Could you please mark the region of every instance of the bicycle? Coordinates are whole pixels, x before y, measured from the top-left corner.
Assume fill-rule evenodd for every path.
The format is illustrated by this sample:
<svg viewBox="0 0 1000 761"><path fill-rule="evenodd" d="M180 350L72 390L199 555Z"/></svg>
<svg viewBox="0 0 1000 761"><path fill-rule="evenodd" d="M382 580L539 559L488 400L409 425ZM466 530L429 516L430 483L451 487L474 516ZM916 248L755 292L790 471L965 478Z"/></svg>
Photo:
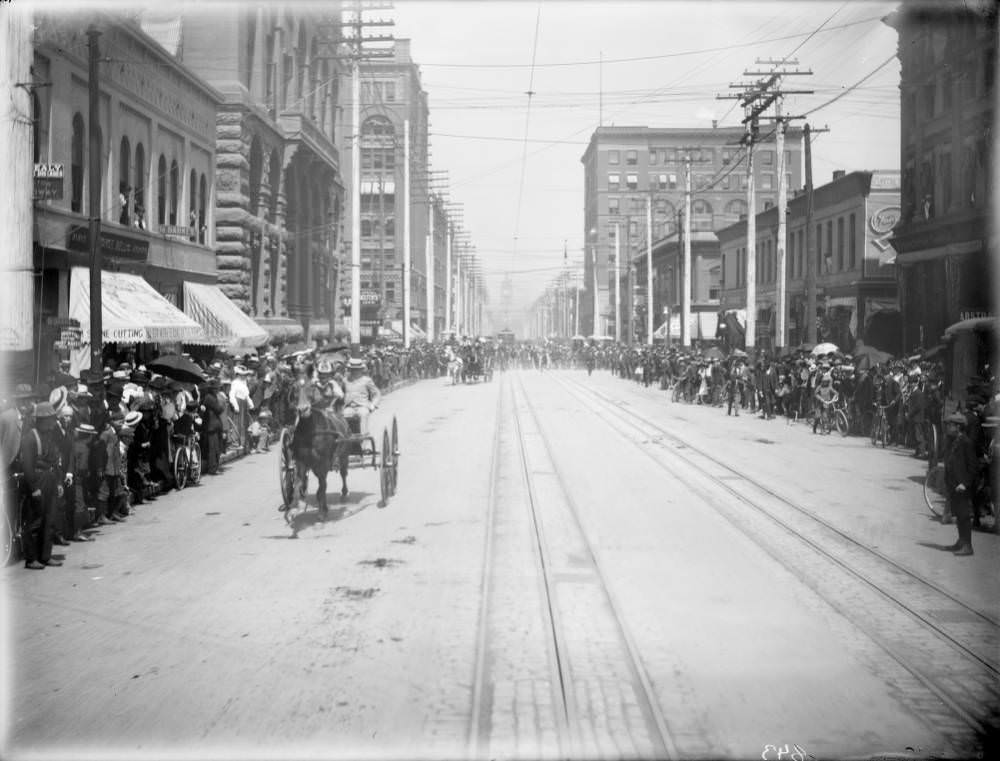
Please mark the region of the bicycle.
<svg viewBox="0 0 1000 761"><path fill-rule="evenodd" d="M833 418L835 427L842 437L846 437L849 433L851 429L851 422L848 415L848 409L846 404L846 400L842 397L838 397L834 404Z"/></svg>
<svg viewBox="0 0 1000 761"><path fill-rule="evenodd" d="M2 566L6 566L12 560L18 558L23 555L22 543L24 523L25 506L27 501L30 497L25 492L22 473L16 473L11 476L7 493L13 497L13 504L4 504L4 520L0 527L3 533L2 538Z"/></svg>
<svg viewBox="0 0 1000 761"><path fill-rule="evenodd" d="M886 411L890 405L883 405L876 402L874 404L875 410L870 439L873 446L880 446L884 448L888 445L889 437L889 426Z"/></svg>
<svg viewBox="0 0 1000 761"><path fill-rule="evenodd" d="M202 470L199 437L197 433L193 432L188 434L174 434L176 445L173 460L173 474L177 490L182 490L189 484L196 485L200 480Z"/></svg>
<svg viewBox="0 0 1000 761"><path fill-rule="evenodd" d="M836 410L834 406L836 404L836 400L825 401L820 399L821 408L820 411L819 428L822 435L829 435L835 427L839 428L838 424L834 421Z"/></svg>

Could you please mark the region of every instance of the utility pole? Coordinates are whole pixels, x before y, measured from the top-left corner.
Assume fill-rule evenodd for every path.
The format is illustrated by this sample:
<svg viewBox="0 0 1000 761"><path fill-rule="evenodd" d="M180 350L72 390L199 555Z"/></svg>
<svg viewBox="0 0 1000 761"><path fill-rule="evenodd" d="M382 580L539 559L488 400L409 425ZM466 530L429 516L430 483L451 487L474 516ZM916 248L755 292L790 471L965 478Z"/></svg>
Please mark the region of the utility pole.
<svg viewBox="0 0 1000 761"><path fill-rule="evenodd" d="M745 71L744 76L759 77L755 82L729 85L744 90L742 95L716 97L739 99L746 113L743 123L750 126L744 139L748 155L748 183L747 248L746 349L754 348L756 340L756 221L755 188L753 169L753 148L758 139L760 118L771 105L775 106L775 126L778 175L778 228L776 245L777 319L774 345L777 350L785 346L786 298L786 283L785 270L787 189L785 181L784 134L788 121L797 117L781 116L781 102L783 97L790 94L812 94L811 90L781 90L780 84L783 77L793 75L811 75L812 71L778 69L787 65L797 65L798 61L786 58L778 61L757 59L756 63L773 67L768 71Z"/></svg>
<svg viewBox="0 0 1000 761"><path fill-rule="evenodd" d="M691 163L689 154L685 159L685 197L683 234L682 285L681 302L682 306L681 323L681 341L682 347L691 347L690 327L691 305L691 287L692 283L691 270Z"/></svg>
<svg viewBox="0 0 1000 761"><path fill-rule="evenodd" d="M95 381L102 378L103 366L102 352L103 346L102 303L102 251L100 245L101 221L101 157L99 107L99 78L98 67L99 57L98 38L101 33L92 25L87 31L88 43L88 97L89 107L88 130L89 149L88 154L88 197L90 276L90 377Z"/></svg>
<svg viewBox="0 0 1000 761"><path fill-rule="evenodd" d="M427 341L432 343L434 339L434 209L435 203L433 194L428 195L428 231L425 248L426 285Z"/></svg>
<svg viewBox="0 0 1000 761"><path fill-rule="evenodd" d="M813 207L814 203L811 150L811 128L807 122L804 126L804 141L806 196L805 247L806 269L806 312L805 319L806 341L815 345L817 339L816 310L816 265L815 246L819 242L813 240L812 233Z"/></svg>
<svg viewBox="0 0 1000 761"><path fill-rule="evenodd" d="M403 208L404 221L403 252L403 304L402 331L404 347L409 348L411 341L411 236L410 216L412 191L410 181L410 122L408 118L404 122L403 170L404 176L403 186L405 194Z"/></svg>
<svg viewBox="0 0 1000 761"><path fill-rule="evenodd" d="M452 297L451 299L452 287L451 262L453 229L453 224L449 218L447 229L446 248L445 281L445 317L444 328L445 332L450 332L452 328L451 313Z"/></svg>
<svg viewBox="0 0 1000 761"><path fill-rule="evenodd" d="M653 291L652 284L653 280L652 259L653 240L652 239L652 193L647 198L647 248L646 267L647 271L646 286L646 344L652 347L653 341Z"/></svg>
<svg viewBox="0 0 1000 761"><path fill-rule="evenodd" d="M2 116L4 140L0 140L0 166L4 170L0 178L4 202L0 207L0 227L4 232L4 254L0 259L0 301L3 305L3 330L0 334L0 370L9 373L0 380L10 389L22 378L8 352L30 352L33 348L36 361L42 354L42 347L36 345L33 334L33 271L32 251L33 191L32 122L25 117L32 113L32 94L37 87L46 87L49 83L33 82L31 77L33 12L26 7L14 8L8 5L0 22L0 36L4 52L0 60L0 89L9 94L8 106Z"/></svg>
<svg viewBox="0 0 1000 761"><path fill-rule="evenodd" d="M352 234L351 249L351 343L353 353L359 349L360 339L361 219L361 181L360 152L361 144L360 105L360 64L362 59L384 58L393 57L393 50L364 50L364 43L393 41L392 35L362 35L366 27L394 25L394 21L364 21L363 13L371 10L391 8L391 3L362 4L361 0L356 0L350 10L352 17L350 21L343 23L341 27L350 27L353 34L349 37L341 37L351 46L351 52L345 56L332 56L332 58L346 58L351 61L352 74L351 179ZM305 324L308 328L308 317L304 317ZM305 336L308 341L308 329Z"/></svg>
<svg viewBox="0 0 1000 761"><path fill-rule="evenodd" d="M617 344L621 339L621 321L620 317L621 313L620 292L620 224L615 221L615 260L614 264L615 284L615 340Z"/></svg>

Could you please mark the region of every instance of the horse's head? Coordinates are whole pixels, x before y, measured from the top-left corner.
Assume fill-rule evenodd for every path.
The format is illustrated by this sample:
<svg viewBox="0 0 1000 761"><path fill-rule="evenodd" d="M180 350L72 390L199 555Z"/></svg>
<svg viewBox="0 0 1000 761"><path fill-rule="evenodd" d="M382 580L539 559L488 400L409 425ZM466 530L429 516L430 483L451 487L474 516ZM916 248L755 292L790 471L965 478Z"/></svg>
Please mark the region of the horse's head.
<svg viewBox="0 0 1000 761"><path fill-rule="evenodd" d="M311 386L304 374L299 376L293 388L293 392L296 398L295 405L297 411L300 417L304 418L309 416L311 412Z"/></svg>

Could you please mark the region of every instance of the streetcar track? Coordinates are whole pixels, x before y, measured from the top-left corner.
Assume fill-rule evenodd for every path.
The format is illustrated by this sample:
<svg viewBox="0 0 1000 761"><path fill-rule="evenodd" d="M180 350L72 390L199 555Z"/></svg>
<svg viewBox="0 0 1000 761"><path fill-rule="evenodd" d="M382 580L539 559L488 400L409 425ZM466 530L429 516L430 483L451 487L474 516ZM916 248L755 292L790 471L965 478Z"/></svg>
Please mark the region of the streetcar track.
<svg viewBox="0 0 1000 761"><path fill-rule="evenodd" d="M975 651L928 617L900 598L783 520L732 484L740 482L751 486L799 514L810 519L846 542L909 578L911 582L945 598L968 615L974 614L980 626L990 625L995 630L998 623L991 617L879 552L867 547L817 516L751 477L658 425L647 420L624 404L618 404L607 396L576 381L549 375L562 387L591 409L625 439L664 470L678 477L716 509L720 510L716 500L701 486L692 484L689 474L677 473L649 448L650 443L684 463L700 476L711 480L712 487L725 492L782 528L790 535L885 598L890 600L904 613L917 621L939 639L945 641L968 662L973 662L988 669L992 678L991 688L995 696L998 667L990 658ZM853 622L905 669L912 674L966 724L978 732L986 731L985 726L959 703L968 701L941 686L881 634L828 598L828 603ZM764 540L743 525L733 524L759 544ZM782 557L774 558L805 582L802 572L792 568ZM641 435L641 442L619 429L620 424ZM991 630L990 636L980 638L996 643L996 632ZM710 469L693 458L700 457L710 462ZM726 474L721 479L716 471L720 469ZM641 425L622 417L640 420ZM722 515L732 521L727 512ZM610 410L621 414L609 415Z"/></svg>
<svg viewBox="0 0 1000 761"><path fill-rule="evenodd" d="M1000 630L1000 621L883 553L861 542L814 513L798 505L794 501L742 471L717 458L666 429L617 404L599 392L576 383L577 388L600 399L607 405L617 408L634 418L639 418L644 426L655 430L662 444L663 439L668 439L680 445L674 449L685 449L707 459L731 475L721 477L723 481L735 480L747 483L802 515L821 525L823 529L831 531L854 548L871 555L950 601L995 628ZM894 602L943 635L993 672L1000 674L1000 665L984 656L974 652L942 630L932 621L897 598L868 577L845 565L841 559L829 557ZM743 493L725 484L719 484L737 498L759 510L763 510ZM767 515L785 528L811 544L811 540L764 510ZM683 455L677 455L704 473L709 472ZM829 555L828 549L816 546L817 550ZM642 431L642 428L633 424L634 429Z"/></svg>
<svg viewBox="0 0 1000 761"><path fill-rule="evenodd" d="M585 548L587 564L591 566L601 595L606 602L625 653L635 695L641 702L640 710L645 717L654 747L650 749L639 749L640 755L651 750L654 758L678 758L678 753L637 647L625 624L620 606L612 592L596 553L584 530L577 506L565 484L562 474L553 456L554 448L542 428L536 411L524 389L523 379L518 375L515 382L520 392L521 402L530 417L547 459L547 464L532 466L528 458L521 412L517 403L516 394L512 388L512 415L523 474L528 490L531 519L535 532L556 656L565 713L570 731L572 758L581 757L582 736L579 713L575 705L573 677L563 653L568 651L567 636L563 628L555 599L559 594L557 587L560 582L573 581L578 575L555 574L549 561L550 545L546 539L541 512L543 505L537 494L535 479L538 475L552 475L557 482L560 494L574 525L576 537Z"/></svg>

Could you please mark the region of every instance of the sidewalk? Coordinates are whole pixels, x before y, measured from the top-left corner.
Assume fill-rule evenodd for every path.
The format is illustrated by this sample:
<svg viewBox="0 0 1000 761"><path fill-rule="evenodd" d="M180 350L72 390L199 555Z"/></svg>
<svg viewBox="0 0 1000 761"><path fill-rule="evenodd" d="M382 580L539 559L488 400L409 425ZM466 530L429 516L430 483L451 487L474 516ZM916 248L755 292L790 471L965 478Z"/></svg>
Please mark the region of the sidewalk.
<svg viewBox="0 0 1000 761"><path fill-rule="evenodd" d="M956 525L942 525L927 509L922 492L927 462L911 457L912 451L899 448L875 449L867 438L813 435L810 422L788 423L783 417L767 421L743 412L738 418L726 416L725 409L671 402L666 391L620 379L607 372L596 372L588 379L585 372L573 371L575 378L666 427L699 448L708 451L826 521L854 539L878 551L990 616L1000 617L1000 535L984 531L973 531L974 556L960 558L943 549L957 541Z"/></svg>

